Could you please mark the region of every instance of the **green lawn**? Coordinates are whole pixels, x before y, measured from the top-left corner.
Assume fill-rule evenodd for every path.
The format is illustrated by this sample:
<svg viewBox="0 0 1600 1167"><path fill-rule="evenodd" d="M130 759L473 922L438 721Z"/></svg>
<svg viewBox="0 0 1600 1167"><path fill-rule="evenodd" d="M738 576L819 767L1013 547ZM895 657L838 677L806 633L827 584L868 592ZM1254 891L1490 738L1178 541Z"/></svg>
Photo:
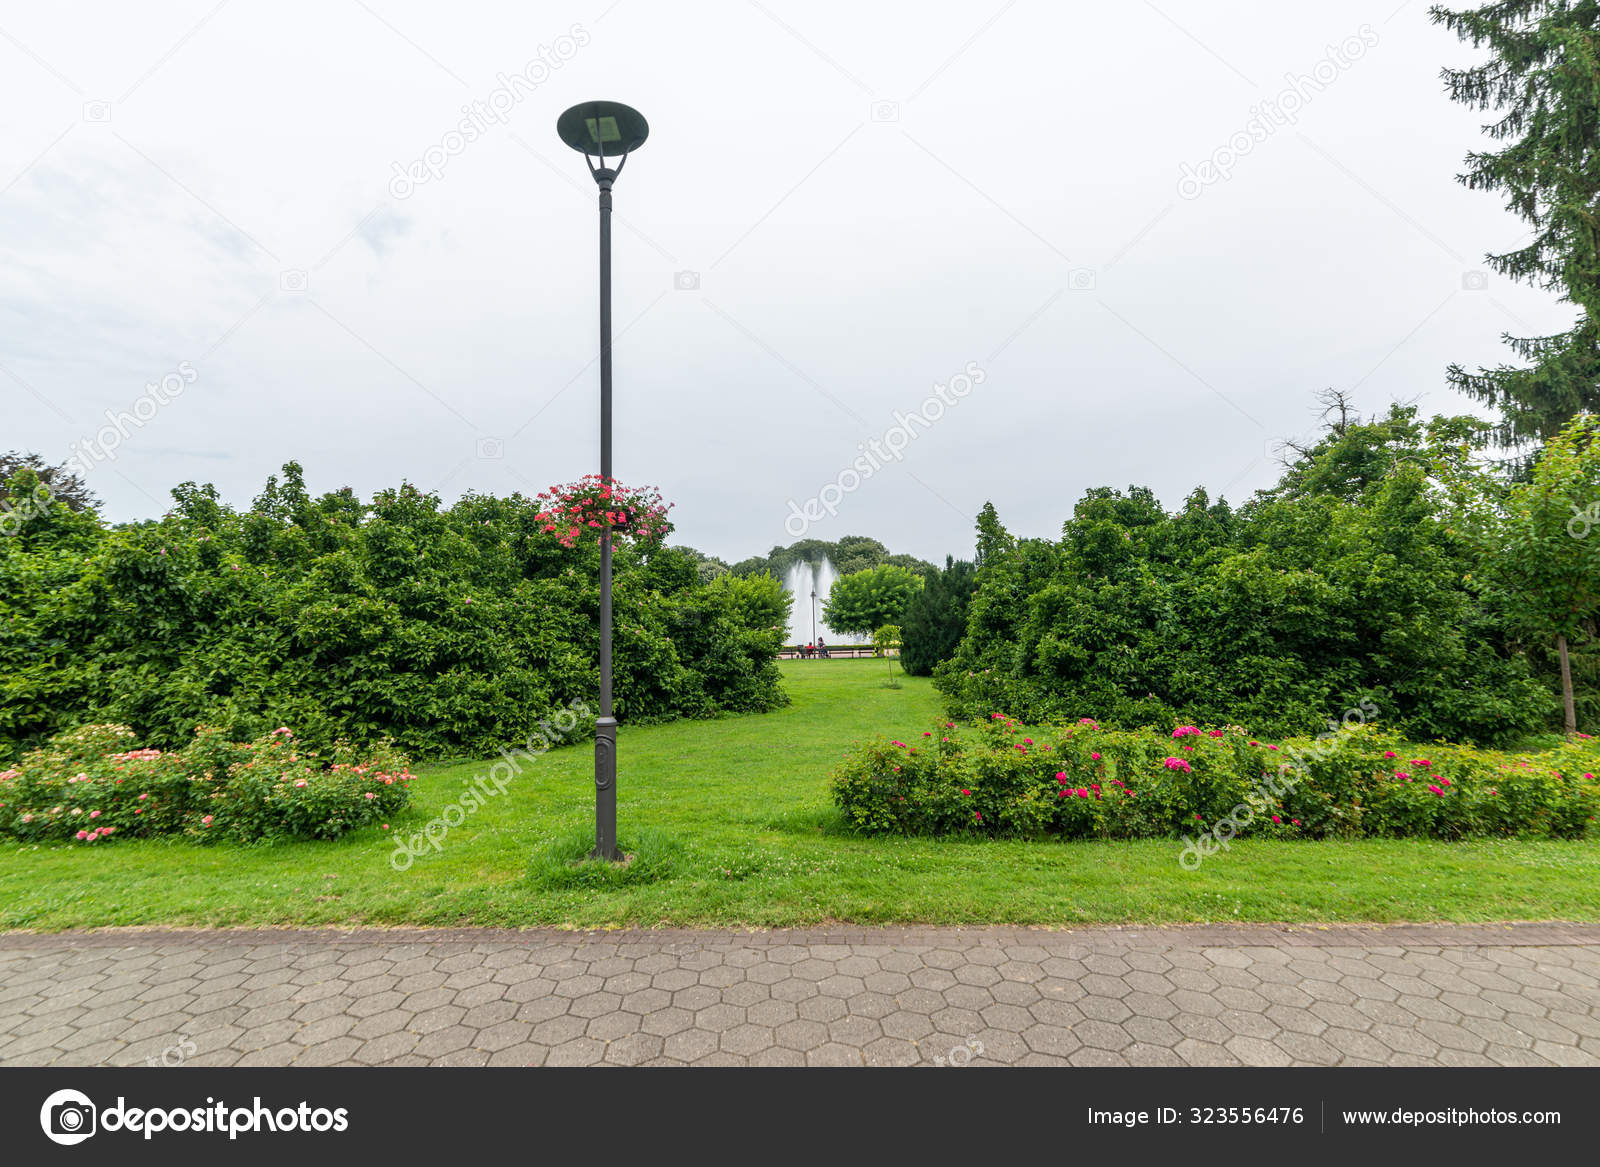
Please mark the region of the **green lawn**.
<svg viewBox="0 0 1600 1167"><path fill-rule="evenodd" d="M561 863L531 861L553 839L579 837L592 823L591 753L587 744L554 751L526 766L522 775L402 873L391 868L394 834L371 828L338 842L254 847L196 846L176 841L122 841L90 847L6 845L0 852L0 928L46 930L98 926L467 925L797 925L828 921L1069 924L1089 922L1600 919L1600 842L1239 842L1192 873L1180 869L1176 842L1091 843L862 839L841 832L827 793L827 772L851 739L882 733L913 739L939 714L938 701L927 681L900 677L900 689L885 688L886 661L783 661L792 706L775 714L622 729L619 749L622 838L641 852L629 871L572 871ZM409 834L455 800L463 782L488 771L488 762L423 768L411 813L391 827Z"/></svg>

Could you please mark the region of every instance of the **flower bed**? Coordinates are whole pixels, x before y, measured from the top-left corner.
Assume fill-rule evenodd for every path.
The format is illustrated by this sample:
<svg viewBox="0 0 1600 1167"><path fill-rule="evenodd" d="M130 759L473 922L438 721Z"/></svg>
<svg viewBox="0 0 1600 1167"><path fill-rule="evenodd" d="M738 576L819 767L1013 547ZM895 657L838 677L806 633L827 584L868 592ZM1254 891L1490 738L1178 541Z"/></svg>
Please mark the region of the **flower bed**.
<svg viewBox="0 0 1600 1167"><path fill-rule="evenodd" d="M409 804L411 776L405 757L386 745L357 754L341 742L327 758L297 749L291 731L283 727L250 743L233 743L202 726L191 744L180 752L134 748L133 731L122 725L91 725L54 738L48 745L25 756L17 768L0 773L0 834L31 840L59 840L93 845L120 838L183 834L198 840L329 839L372 822L382 823Z"/></svg>
<svg viewBox="0 0 1600 1167"><path fill-rule="evenodd" d="M1227 823L1226 838L1247 834L1282 837L1414 836L1447 839L1489 835L1576 838L1591 830L1600 801L1600 743L1583 736L1543 753L1517 755L1442 743L1421 746L1369 726L1351 726L1317 737L1268 742L1252 738L1240 727L1107 730L1088 720L1066 727L1027 730L996 713L984 724L962 727L947 721L914 742L880 741L855 745L832 775L833 796L852 828L871 833L1053 835L1071 838L1137 838L1206 833Z"/></svg>

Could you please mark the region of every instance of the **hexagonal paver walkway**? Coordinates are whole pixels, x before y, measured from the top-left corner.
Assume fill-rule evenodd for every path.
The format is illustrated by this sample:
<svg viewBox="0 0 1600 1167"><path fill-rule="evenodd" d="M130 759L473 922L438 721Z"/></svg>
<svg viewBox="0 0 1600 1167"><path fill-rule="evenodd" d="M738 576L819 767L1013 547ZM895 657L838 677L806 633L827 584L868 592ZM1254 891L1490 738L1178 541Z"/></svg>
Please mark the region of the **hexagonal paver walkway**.
<svg viewBox="0 0 1600 1167"><path fill-rule="evenodd" d="M0 1064L11 1065L917 1065L1600 1065L1600 926L1528 925L1287 928L1256 926L1085 930L865 928L755 933L664 931L585 933L548 931L144 932L0 934Z"/></svg>

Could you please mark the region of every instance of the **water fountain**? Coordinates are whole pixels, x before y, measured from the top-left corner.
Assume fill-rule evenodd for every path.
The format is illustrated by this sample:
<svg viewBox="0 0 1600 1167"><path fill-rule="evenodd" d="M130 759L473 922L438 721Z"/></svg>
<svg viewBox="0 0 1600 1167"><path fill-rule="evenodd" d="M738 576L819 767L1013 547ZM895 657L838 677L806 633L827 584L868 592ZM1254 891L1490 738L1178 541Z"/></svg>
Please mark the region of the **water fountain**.
<svg viewBox="0 0 1600 1167"><path fill-rule="evenodd" d="M818 635L830 644L844 645L865 643L864 638L835 631L827 626L822 615L823 607L839 574L825 555L819 565L801 560L793 564L786 574L783 585L793 598L789 622L788 642L801 645L814 642ZM814 625L811 598L813 591L816 597Z"/></svg>

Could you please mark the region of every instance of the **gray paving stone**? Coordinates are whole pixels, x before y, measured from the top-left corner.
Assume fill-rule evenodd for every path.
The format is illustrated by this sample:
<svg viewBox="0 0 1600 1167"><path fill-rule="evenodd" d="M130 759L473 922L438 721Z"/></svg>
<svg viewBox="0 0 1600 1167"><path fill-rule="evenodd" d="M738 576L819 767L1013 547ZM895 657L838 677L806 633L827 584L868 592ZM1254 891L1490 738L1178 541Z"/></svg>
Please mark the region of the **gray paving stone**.
<svg viewBox="0 0 1600 1167"><path fill-rule="evenodd" d="M184 1040L195 1043L194 1065L773 1065L1058 1064L1101 1065L1600 1065L1600 927L1572 925L1420 926L1306 929L1210 925L1195 928L1074 931L835 927L824 932L760 933L147 933L0 936L0 1064L139 1064Z"/></svg>

